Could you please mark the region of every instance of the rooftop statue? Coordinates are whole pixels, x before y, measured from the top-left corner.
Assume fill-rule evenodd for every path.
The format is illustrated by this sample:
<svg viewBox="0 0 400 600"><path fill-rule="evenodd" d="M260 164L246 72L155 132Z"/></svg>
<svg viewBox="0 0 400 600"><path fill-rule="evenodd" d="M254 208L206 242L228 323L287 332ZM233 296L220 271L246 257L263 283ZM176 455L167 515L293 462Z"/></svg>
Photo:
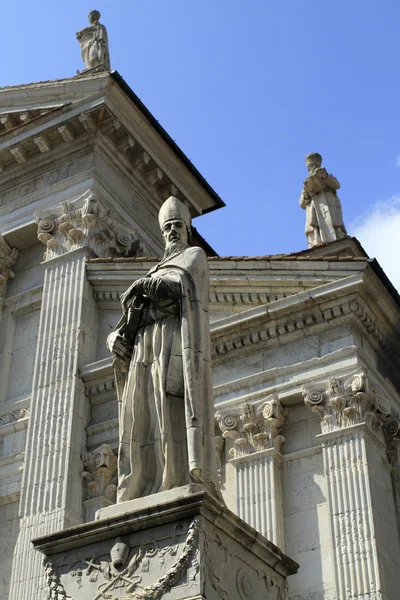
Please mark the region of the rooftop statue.
<svg viewBox="0 0 400 600"><path fill-rule="evenodd" d="M333 175L327 173L326 169L322 165L322 156L317 153L312 153L306 156L306 164L310 175L304 180L304 185L300 199L300 207L306 210L306 225L305 232L308 239L308 245L310 248L320 244L333 241L342 238L346 236L346 229L343 221L341 203L336 191L341 187L338 181Z"/></svg>
<svg viewBox="0 0 400 600"><path fill-rule="evenodd" d="M166 248L162 260L146 276L135 281L121 297L123 316L107 340L108 349L113 355L119 405L120 438L119 443L117 503L156 493L193 482L204 484L212 494L221 498L217 483L214 437L214 411L212 390L208 309L209 279L207 258L202 248L188 246L191 222L188 208L172 195L162 206L159 213L159 223Z"/></svg>
<svg viewBox="0 0 400 600"><path fill-rule="evenodd" d="M99 20L101 16L100 12L96 10L92 10L88 15L90 26L78 31L76 35L81 47L82 58L87 69L100 66L104 66L105 69L110 69L110 61L107 31L105 26L99 23Z"/></svg>

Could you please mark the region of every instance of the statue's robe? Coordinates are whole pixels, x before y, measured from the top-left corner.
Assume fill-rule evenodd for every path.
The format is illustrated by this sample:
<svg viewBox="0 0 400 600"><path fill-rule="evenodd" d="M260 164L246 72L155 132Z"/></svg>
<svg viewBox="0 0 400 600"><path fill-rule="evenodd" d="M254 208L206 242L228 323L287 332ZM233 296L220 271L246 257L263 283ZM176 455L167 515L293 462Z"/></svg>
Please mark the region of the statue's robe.
<svg viewBox="0 0 400 600"><path fill-rule="evenodd" d="M81 47L81 52L82 58L87 68L91 68L102 65L107 69L110 69L110 60L108 46L108 37L106 27L99 23L97 25L93 25L83 29L79 33L80 35L79 40Z"/></svg>
<svg viewBox="0 0 400 600"><path fill-rule="evenodd" d="M205 484L215 495L217 490L214 438L214 412L212 390L208 304L209 277L207 259L203 250L196 247L186 247L164 259L148 273L147 292L151 303L144 309L136 336L128 373L116 372L117 389L120 406L119 416L120 424L118 502L144 496L189 483L192 479L190 474L200 470Z"/></svg>
<svg viewBox="0 0 400 600"><path fill-rule="evenodd" d="M310 175L304 182L304 187L300 201L300 206L306 210L306 221L305 232L308 239L310 247L323 243L330 242L343 237L346 235L346 231L343 220L341 203L336 191L341 186L335 177L327 173L324 168L319 168Z"/></svg>

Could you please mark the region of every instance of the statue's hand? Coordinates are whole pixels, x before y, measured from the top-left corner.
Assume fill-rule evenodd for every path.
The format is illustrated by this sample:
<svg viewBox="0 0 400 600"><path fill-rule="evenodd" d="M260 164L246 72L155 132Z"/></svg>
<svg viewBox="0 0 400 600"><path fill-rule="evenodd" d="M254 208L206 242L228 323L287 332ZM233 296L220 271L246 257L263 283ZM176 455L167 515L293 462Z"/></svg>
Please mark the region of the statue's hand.
<svg viewBox="0 0 400 600"><path fill-rule="evenodd" d="M110 333L107 339L107 346L108 350L112 353L116 360L124 364L128 363L130 360L132 352L132 348L130 346L124 338L118 331Z"/></svg>

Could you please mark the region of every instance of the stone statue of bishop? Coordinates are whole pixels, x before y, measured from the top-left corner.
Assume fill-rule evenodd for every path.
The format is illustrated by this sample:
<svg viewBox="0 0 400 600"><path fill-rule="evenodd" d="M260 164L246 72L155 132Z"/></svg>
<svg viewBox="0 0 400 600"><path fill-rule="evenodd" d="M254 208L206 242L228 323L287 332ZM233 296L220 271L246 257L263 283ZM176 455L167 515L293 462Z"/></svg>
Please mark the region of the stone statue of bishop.
<svg viewBox="0 0 400 600"><path fill-rule="evenodd" d="M191 220L189 208L172 195L162 206L159 213L159 224L165 244L164 258L144 276L136 280L121 297L123 316L113 332L108 336L107 345L114 358L117 393L120 407L119 414L120 433L118 463L118 479L117 502L123 502L193 483L203 484L211 494L222 500L217 481L214 434L214 411L211 374L210 339L208 312L209 279L207 258L202 248L189 246Z"/></svg>
<svg viewBox="0 0 400 600"><path fill-rule="evenodd" d="M96 10L91 10L88 17L91 25L75 33L81 47L82 58L87 69L101 66L108 71L110 68L110 61L107 31L105 26L98 22L101 16L100 12Z"/></svg>
<svg viewBox="0 0 400 600"><path fill-rule="evenodd" d="M305 232L308 239L308 244L309 248L338 239L342 238L346 236L346 229L343 221L341 203L336 191L341 187L338 181L333 175L327 173L326 169L322 167L322 156L317 153L312 153L306 156L306 164L310 175L305 179L303 188L299 203L301 207L306 210L306 225Z"/></svg>

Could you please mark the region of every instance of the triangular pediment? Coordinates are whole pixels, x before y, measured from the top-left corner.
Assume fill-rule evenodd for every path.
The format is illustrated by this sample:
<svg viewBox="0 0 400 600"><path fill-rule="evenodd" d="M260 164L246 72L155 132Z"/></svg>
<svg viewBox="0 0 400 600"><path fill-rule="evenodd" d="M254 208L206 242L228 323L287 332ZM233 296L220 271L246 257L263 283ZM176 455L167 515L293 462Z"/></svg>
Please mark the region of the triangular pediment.
<svg viewBox="0 0 400 600"><path fill-rule="evenodd" d="M110 77L108 72L101 72L62 79L5 87L0 88L0 116L4 117L8 114L14 118L15 126L24 124L52 109L78 102L105 89L110 83ZM0 128L0 133L7 130L3 122ZM21 120L20 115L25 115Z"/></svg>

